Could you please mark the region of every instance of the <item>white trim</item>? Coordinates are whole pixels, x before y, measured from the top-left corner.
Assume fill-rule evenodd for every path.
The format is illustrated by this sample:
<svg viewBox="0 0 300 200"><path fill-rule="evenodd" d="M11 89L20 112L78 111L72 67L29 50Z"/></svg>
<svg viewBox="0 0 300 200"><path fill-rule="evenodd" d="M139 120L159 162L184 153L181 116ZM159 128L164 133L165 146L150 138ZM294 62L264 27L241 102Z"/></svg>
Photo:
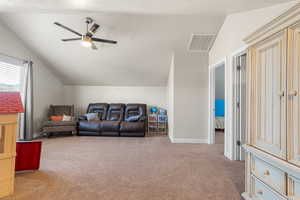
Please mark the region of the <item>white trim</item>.
<svg viewBox="0 0 300 200"><path fill-rule="evenodd" d="M198 139L182 138L173 138L171 139L170 137L171 142L174 143L195 143L204 144L208 144L208 139Z"/></svg>
<svg viewBox="0 0 300 200"><path fill-rule="evenodd" d="M248 45L245 45L245 46L239 49L232 54L231 55L231 59L232 75L232 79L231 83L232 87L232 102L230 102L234 105L236 104L235 91L236 79L236 75L235 60L237 57L242 55L245 54L248 56L247 53ZM235 121L236 117L235 116L235 107L233 106L231 110L232 114L232 123L231 121L232 131L231 138L230 138L232 141L232 156L231 154L232 160L239 160L237 156L237 147L236 140L237 136L236 132Z"/></svg>
<svg viewBox="0 0 300 200"><path fill-rule="evenodd" d="M208 112L209 116L208 125L208 138L209 144L214 144L215 142L215 136L214 123L214 119L213 110L215 106L214 103L213 99L215 99L214 95L215 81L215 69L214 67L210 67L209 70L209 89Z"/></svg>
<svg viewBox="0 0 300 200"><path fill-rule="evenodd" d="M174 140L173 137L172 138L170 134L168 134L169 139L172 144Z"/></svg>
<svg viewBox="0 0 300 200"><path fill-rule="evenodd" d="M246 45L242 47L235 51L231 54L232 60L233 62L233 57L235 57L245 54L243 53L247 53L247 49L249 48L249 45Z"/></svg>
<svg viewBox="0 0 300 200"><path fill-rule="evenodd" d="M209 66L210 70L211 68L215 68L219 67L225 63L226 63L227 58L225 57L224 57L217 62L216 63Z"/></svg>
<svg viewBox="0 0 300 200"><path fill-rule="evenodd" d="M245 192L240 195L245 199L243 200L253 200L249 197L251 196L247 193Z"/></svg>

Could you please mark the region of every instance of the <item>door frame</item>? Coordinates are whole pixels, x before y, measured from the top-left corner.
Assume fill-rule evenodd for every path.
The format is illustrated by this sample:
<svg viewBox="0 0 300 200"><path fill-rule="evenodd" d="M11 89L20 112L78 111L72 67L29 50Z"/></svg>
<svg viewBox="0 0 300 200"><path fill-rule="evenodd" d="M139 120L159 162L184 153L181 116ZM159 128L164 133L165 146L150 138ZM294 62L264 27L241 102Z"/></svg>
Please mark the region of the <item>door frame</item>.
<svg viewBox="0 0 300 200"><path fill-rule="evenodd" d="M236 129L237 119L236 106L238 102L237 103L236 92L237 76L236 78L237 72L237 59L239 56L246 55L246 59L248 59L248 53L247 48L243 48L233 54L232 55L232 80L233 97L232 106L233 104L232 111L232 127L233 134L232 134L233 154L233 160L244 160L242 156L241 157L241 152L238 152L241 147L239 148L238 149L237 141L240 136L237 131ZM245 140L246 138L246 131L245 133ZM245 100L247 101L247 99L245 96ZM247 106L247 103L245 103L245 106ZM247 69L247 63L246 64L246 69ZM246 70L245 73L248 73L247 72L247 70ZM246 75L246 79L248 79L247 78L247 74ZM246 128L245 126L245 130L247 130ZM247 80L244 80L246 81L247 84ZM248 109L244 108L246 109L245 111Z"/></svg>
<svg viewBox="0 0 300 200"><path fill-rule="evenodd" d="M208 138L208 143L211 144L215 144L215 72L217 68L223 66L224 64L225 72L225 114L226 112L226 68L226 64L227 58L225 57L215 64L209 66L209 100L208 98L209 104L209 116L208 125L209 129ZM226 113L225 116L224 120L225 128L225 132L226 130L226 123L227 119L226 118ZM224 153L226 152L225 150L226 145L224 145ZM225 136L224 138L224 144L225 142Z"/></svg>

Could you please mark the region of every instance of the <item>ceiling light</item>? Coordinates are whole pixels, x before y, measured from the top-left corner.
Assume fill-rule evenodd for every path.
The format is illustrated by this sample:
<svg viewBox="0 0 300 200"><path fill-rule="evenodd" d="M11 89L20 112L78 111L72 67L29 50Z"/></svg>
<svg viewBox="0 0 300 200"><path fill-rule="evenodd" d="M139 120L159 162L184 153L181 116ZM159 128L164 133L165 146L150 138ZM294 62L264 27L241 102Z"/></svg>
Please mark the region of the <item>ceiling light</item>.
<svg viewBox="0 0 300 200"><path fill-rule="evenodd" d="M91 38L87 36L83 36L82 39L81 44L83 45L81 46L87 47L91 47L92 45L92 39Z"/></svg>

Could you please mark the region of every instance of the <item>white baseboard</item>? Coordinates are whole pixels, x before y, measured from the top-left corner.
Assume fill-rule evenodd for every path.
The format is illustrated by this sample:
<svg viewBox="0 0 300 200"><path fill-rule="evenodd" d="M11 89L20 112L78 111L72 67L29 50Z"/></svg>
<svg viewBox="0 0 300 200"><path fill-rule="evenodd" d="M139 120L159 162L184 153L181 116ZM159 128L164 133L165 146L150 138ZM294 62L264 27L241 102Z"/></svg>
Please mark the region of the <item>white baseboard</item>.
<svg viewBox="0 0 300 200"><path fill-rule="evenodd" d="M171 142L174 143L197 143L204 144L208 144L208 139L198 139L182 138L172 138L169 136Z"/></svg>
<svg viewBox="0 0 300 200"><path fill-rule="evenodd" d="M170 134L168 134L169 140L170 138L171 143L175 143L173 141L173 136L172 138Z"/></svg>
<svg viewBox="0 0 300 200"><path fill-rule="evenodd" d="M251 200L250 196L245 192L244 193L243 192L241 196L245 199L243 200Z"/></svg>

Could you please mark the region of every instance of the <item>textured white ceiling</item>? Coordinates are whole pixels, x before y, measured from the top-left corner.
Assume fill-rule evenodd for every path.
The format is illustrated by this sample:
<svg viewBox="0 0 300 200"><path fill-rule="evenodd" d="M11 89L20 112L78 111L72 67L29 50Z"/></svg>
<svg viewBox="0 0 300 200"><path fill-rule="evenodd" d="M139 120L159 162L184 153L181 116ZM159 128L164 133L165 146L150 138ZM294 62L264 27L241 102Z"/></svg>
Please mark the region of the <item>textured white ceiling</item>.
<svg viewBox="0 0 300 200"><path fill-rule="evenodd" d="M53 67L56 72L62 76L65 84L102 85L125 85L160 86L166 84L173 50L180 49L187 50L191 33L215 33L220 27L223 22L223 17L180 16L155 16L116 14L48 14L14 14L2 14L0 17L8 26L36 52ZM99 49L97 51L82 47L79 41L64 43L59 39L77 36L54 25L53 22L57 21L74 29L80 32L85 32L84 17L89 16L101 25L95 36L97 37L111 39L119 41L117 45L105 44L107 45L96 44Z"/></svg>
<svg viewBox="0 0 300 200"><path fill-rule="evenodd" d="M238 12L258 8L274 5L274 4L287 2L290 0L0 0L0 10L4 11L11 10L18 11L31 10L41 11L73 10L78 10L101 11L130 13L149 14L199 14L222 15L234 12Z"/></svg>
<svg viewBox="0 0 300 200"><path fill-rule="evenodd" d="M86 85L107 85L128 86L132 85L149 86L161 86L166 85L173 50L187 50L191 34L216 34L221 26L227 13L240 11L267 6L282 2L287 2L287 0L180 0L133 0L129 1L119 0L42 0L16 0L0 0L0 10L22 11L24 12L7 12L0 14L0 19L26 43L61 76L65 84ZM83 47L77 42L62 43L60 39L74 36L74 35L54 25L53 22L57 21L80 32L85 32L84 18L88 16L92 17L101 26L95 37L117 40L118 45L107 45L97 44L99 51L94 51Z"/></svg>

